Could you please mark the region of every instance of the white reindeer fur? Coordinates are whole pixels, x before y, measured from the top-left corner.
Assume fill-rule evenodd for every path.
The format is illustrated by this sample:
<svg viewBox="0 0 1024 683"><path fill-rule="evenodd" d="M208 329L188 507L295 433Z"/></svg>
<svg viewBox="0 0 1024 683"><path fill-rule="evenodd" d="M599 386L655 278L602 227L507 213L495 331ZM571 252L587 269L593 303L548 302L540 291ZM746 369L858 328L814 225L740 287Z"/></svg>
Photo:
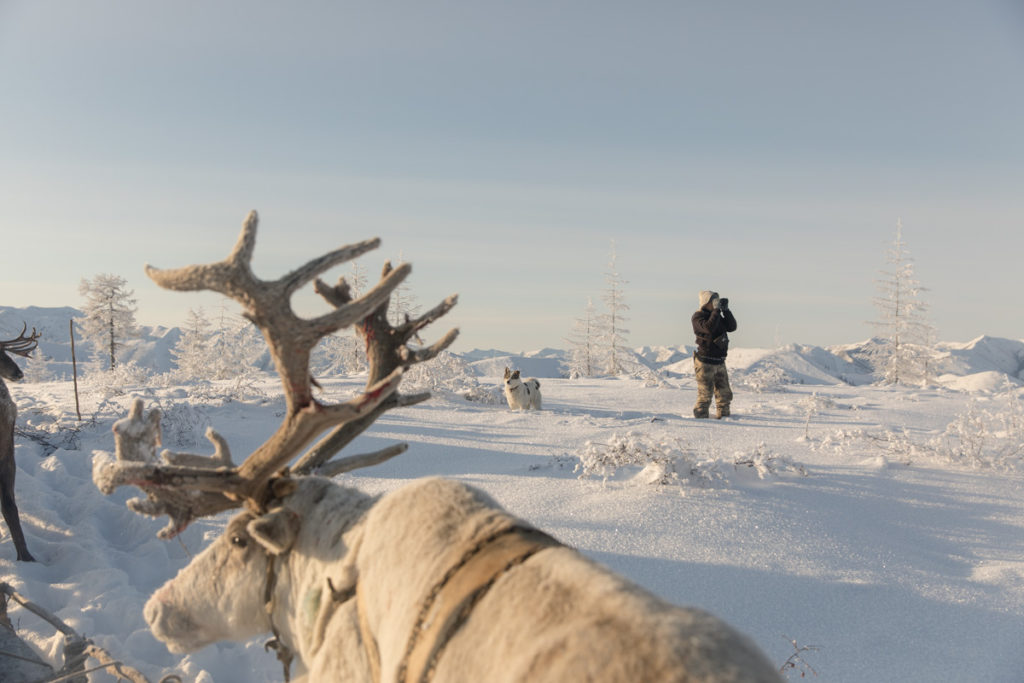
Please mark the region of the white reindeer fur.
<svg viewBox="0 0 1024 683"><path fill-rule="evenodd" d="M515 410L532 409L541 410L541 400L540 383L536 378L521 379L519 370L512 372L506 366L504 376L504 393L510 409Z"/></svg>
<svg viewBox="0 0 1024 683"><path fill-rule="evenodd" d="M496 525L514 520L483 493L458 482L434 478L416 481L378 500L320 478L298 478L298 488L275 514L293 521L296 534L292 548L278 559L273 621L283 640L304 664L309 681L371 681L371 674L360 632L356 602L363 601L366 620L379 648L381 681L394 681L424 597L460 553ZM751 642L718 619L699 610L672 606L568 547L546 548L499 576L443 650L432 680L438 683L456 681L563 683L567 681L671 681L686 682L779 681L776 671ZM262 532L250 513L243 513L234 519L225 534L154 594L144 609L154 634L176 652L190 651L220 639L243 640L272 628L262 606L267 557L255 541L242 551L231 544L231 535ZM339 594L354 586L360 598L332 600L328 579Z"/></svg>

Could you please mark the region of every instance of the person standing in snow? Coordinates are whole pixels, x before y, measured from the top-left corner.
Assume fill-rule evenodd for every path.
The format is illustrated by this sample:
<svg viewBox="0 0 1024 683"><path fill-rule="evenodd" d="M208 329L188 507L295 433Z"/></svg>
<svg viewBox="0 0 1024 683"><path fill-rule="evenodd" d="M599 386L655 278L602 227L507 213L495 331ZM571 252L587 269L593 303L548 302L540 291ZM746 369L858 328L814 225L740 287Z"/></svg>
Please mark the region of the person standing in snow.
<svg viewBox="0 0 1024 683"><path fill-rule="evenodd" d="M737 322L728 305L728 299L720 298L716 291L700 291L699 298L700 307L693 315L691 320L697 346L694 356L694 366L698 393L693 412L695 418L708 418L711 401L714 395L717 419L730 416L730 405L733 397L725 364L729 342L728 333L737 330Z"/></svg>

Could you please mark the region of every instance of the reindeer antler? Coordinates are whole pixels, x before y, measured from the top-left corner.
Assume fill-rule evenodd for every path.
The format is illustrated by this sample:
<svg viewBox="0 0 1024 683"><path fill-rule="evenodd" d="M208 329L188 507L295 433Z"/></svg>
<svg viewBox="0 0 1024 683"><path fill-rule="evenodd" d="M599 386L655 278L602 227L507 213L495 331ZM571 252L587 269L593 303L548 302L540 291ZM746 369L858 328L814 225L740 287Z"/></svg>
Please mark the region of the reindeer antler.
<svg viewBox="0 0 1024 683"><path fill-rule="evenodd" d="M30 336L26 337L27 323L23 323L23 328L17 337L10 340L0 341L0 351L3 351L24 357L28 357L32 350L36 348L38 344L38 340L41 335L34 326Z"/></svg>
<svg viewBox="0 0 1024 683"><path fill-rule="evenodd" d="M396 370L432 359L453 343L459 331L455 328L430 347L415 350L408 348L408 343L422 329L448 312L457 302L457 295L452 295L415 320L408 319L397 327L391 325L387 316L389 301L385 302L359 324L357 330L364 340L370 367L368 385L380 380ZM394 407L410 406L428 399L430 394L425 392L412 395L394 395L368 414L337 427L306 453L294 466L294 471L301 473L317 472L334 474L362 467L365 456L354 456L330 463L326 462L367 428L384 412ZM317 278L313 288L330 304L339 308L348 305L351 300L351 291L342 277L333 288ZM385 262L381 277L383 282L394 272L390 262Z"/></svg>
<svg viewBox="0 0 1024 683"><path fill-rule="evenodd" d="M138 486L147 493L147 499L133 499L128 506L147 515L169 514L172 523L159 534L168 539L183 530L190 520L246 504L262 509L273 492L268 484L273 476L327 429L359 422L361 431L386 409L414 402L395 394L405 367L428 357L430 352L405 350L406 337L397 349L395 338L367 340L372 377L363 393L347 402L328 405L314 399L309 364L310 353L322 337L386 309L390 294L412 272L409 264L386 270L379 283L363 297L353 301L351 296L331 298L319 279L316 287L336 309L311 320L297 317L291 309L290 296L325 270L379 246L379 238L336 249L271 282L259 279L250 271L258 218L255 210L248 215L236 244L226 260L165 271L146 266L146 273L161 287L182 291L211 290L224 294L243 304L245 314L262 332L285 390L286 412L280 428L237 467L232 464L226 441L211 429L206 436L215 446L215 455L209 458L187 454L163 453L164 462L155 461L155 449L159 442L159 410L145 416L141 401L136 401L128 418L115 424L116 459L101 455L94 462L93 480L105 494L124 483ZM357 456L354 467L332 464L333 473L379 462L405 449L393 448L381 453ZM373 359L377 355L403 358L382 374ZM433 347L445 348L457 333L454 329ZM445 313L455 302L452 296L441 307ZM317 463L322 464L338 447ZM342 279L338 287L348 291Z"/></svg>

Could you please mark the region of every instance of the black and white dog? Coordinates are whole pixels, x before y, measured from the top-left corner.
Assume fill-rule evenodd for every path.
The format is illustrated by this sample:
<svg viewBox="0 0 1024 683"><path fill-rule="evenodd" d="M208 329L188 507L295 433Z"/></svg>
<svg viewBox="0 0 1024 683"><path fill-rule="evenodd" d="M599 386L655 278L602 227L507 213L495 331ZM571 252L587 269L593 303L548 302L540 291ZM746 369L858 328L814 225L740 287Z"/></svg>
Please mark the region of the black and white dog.
<svg viewBox="0 0 1024 683"><path fill-rule="evenodd" d="M513 410L534 409L541 410L541 397L539 381L533 378L521 380L519 370L512 372L506 366L504 376L504 391L509 407Z"/></svg>

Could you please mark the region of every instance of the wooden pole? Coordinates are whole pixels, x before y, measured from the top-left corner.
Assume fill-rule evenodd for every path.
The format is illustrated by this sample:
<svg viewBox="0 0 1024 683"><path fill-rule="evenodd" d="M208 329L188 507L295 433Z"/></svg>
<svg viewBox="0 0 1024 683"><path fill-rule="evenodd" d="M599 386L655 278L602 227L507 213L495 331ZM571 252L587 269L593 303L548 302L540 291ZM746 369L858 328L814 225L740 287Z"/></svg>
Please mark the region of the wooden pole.
<svg viewBox="0 0 1024 683"><path fill-rule="evenodd" d="M74 394L75 393L76 412L77 418L80 423L82 419L80 409L77 375L77 364L75 350L75 343L73 329L73 320L69 320L69 330L71 345L73 368Z"/></svg>

